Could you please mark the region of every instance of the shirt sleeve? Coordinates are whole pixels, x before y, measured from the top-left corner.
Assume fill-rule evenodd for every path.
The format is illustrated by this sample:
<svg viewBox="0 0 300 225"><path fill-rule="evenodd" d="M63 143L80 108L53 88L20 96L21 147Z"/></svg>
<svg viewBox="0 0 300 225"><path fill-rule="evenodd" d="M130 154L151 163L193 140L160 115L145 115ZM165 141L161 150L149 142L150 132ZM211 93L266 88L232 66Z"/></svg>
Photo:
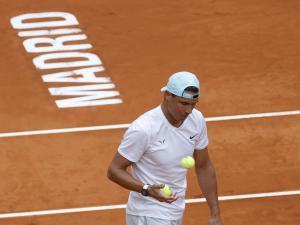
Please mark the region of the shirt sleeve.
<svg viewBox="0 0 300 225"><path fill-rule="evenodd" d="M120 154L127 159L132 162L137 162L142 156L146 150L148 142L148 140L147 133L142 129L134 124L132 124L125 133L118 149L119 154Z"/></svg>
<svg viewBox="0 0 300 225"><path fill-rule="evenodd" d="M208 145L208 138L206 122L204 118L201 113L200 122L199 135L199 139L198 137L195 147L196 150L204 150Z"/></svg>

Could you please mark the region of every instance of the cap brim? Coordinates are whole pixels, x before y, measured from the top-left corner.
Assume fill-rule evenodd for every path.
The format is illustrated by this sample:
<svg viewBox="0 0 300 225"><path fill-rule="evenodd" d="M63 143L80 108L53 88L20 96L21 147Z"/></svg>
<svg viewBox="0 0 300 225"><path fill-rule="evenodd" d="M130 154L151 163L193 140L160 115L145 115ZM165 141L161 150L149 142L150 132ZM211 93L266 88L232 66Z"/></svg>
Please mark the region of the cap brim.
<svg viewBox="0 0 300 225"><path fill-rule="evenodd" d="M161 87L161 92L163 92L167 90L167 86L166 86L162 88Z"/></svg>

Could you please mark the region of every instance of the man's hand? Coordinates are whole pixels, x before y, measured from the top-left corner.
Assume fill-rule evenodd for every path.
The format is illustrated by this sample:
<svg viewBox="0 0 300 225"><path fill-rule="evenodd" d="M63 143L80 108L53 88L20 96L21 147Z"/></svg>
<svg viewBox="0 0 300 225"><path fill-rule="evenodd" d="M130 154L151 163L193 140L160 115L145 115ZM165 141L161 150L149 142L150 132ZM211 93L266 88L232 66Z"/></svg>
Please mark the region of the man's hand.
<svg viewBox="0 0 300 225"><path fill-rule="evenodd" d="M149 196L150 196L156 199L161 202L164 202L171 203L177 200L178 198L175 193L169 196L165 195L162 193L161 193L160 189L164 187L166 185L162 184L153 184L152 186L151 184L148 190Z"/></svg>
<svg viewBox="0 0 300 225"><path fill-rule="evenodd" d="M222 225L222 223L223 225L222 220L220 216L214 216L210 218L208 222L208 225Z"/></svg>

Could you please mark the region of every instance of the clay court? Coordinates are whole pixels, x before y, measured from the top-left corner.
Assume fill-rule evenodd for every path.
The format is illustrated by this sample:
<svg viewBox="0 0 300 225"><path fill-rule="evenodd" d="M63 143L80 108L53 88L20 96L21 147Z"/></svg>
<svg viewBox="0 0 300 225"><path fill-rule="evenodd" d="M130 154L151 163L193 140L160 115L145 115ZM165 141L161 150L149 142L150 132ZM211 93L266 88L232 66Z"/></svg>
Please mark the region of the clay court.
<svg viewBox="0 0 300 225"><path fill-rule="evenodd" d="M184 70L198 74L201 84L201 97L197 107L204 115L207 121L210 142L209 151L217 172L221 210L225 225L291 225L300 224L300 33L300 2L296 0L283 0L173 1L145 1L87 0L83 1L57 0L19 0L9 1L1 0L0 93L1 97L0 134L0 199L0 225L74 225L125 224L125 208L128 192L106 179L106 169L117 148L128 125L142 113L160 104L162 97L161 88L171 73ZM97 73L97 77L109 77L122 102L115 104L59 108L55 101L75 97L52 95L49 88L89 85L85 82L44 82L43 75L73 70L81 68L47 69L36 68L33 59L45 53L28 53L23 44L26 39L37 37L20 37L20 31L28 31L28 28L19 30L12 26L11 19L19 15L46 12L66 12L75 16L80 24L72 27L80 29L88 38L77 43L88 43L93 47L79 52L91 52L99 57L105 70ZM209 211L199 189L194 171L188 171L187 203L184 219L186 225L207 224ZM54 38L62 35L51 34L42 36Z"/></svg>

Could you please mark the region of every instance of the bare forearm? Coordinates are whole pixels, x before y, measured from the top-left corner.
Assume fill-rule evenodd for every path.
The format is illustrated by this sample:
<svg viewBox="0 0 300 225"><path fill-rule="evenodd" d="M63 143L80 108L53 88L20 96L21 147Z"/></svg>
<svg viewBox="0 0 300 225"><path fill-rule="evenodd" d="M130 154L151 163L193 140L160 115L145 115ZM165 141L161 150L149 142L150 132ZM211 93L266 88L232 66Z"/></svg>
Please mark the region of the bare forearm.
<svg viewBox="0 0 300 225"><path fill-rule="evenodd" d="M202 192L204 195L210 208L212 217L220 214L219 204L218 203L217 182L215 171L215 170L211 162L210 161L204 166L196 169L198 179Z"/></svg>
<svg viewBox="0 0 300 225"><path fill-rule="evenodd" d="M129 190L133 191L140 192L143 186L143 183L133 178L130 173L128 173L125 169L119 168L109 168L108 173L107 175L109 179L123 187Z"/></svg>

